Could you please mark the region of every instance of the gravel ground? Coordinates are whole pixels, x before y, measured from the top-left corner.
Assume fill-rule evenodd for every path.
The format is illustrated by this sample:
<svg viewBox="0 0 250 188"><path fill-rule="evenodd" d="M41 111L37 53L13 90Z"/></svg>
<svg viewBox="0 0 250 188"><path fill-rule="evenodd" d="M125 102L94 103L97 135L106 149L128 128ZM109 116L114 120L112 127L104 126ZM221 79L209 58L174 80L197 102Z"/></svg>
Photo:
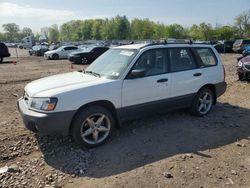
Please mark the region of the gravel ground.
<svg viewBox="0 0 250 188"><path fill-rule="evenodd" d="M218 103L210 114L205 117L200 118L192 116L187 111L182 110L154 116L124 124L121 129L117 130L106 144L94 149L79 148L70 137L52 136L39 137L25 129L21 118L17 110L16 101L23 93L23 88L28 82L45 76L82 69L84 67L80 65L71 66L67 60L49 61L39 57L28 56L27 50L18 50L19 58L15 66L11 61L16 61L14 49L10 49L12 57L5 59L5 63L0 65L0 178L0 187L127 187L191 187L237 187L250 188L250 99L250 86L248 81L238 81L235 64L238 54L222 54L221 56L226 69L228 87L226 93L218 99Z"/></svg>

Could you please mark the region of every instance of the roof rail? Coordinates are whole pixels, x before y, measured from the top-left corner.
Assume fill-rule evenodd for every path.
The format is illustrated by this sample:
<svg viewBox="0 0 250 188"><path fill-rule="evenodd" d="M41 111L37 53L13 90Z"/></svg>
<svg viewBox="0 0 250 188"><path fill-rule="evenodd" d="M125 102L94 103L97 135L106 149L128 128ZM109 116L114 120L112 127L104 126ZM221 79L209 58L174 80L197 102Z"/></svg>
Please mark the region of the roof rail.
<svg viewBox="0 0 250 188"><path fill-rule="evenodd" d="M151 42L147 45L146 46L158 45L163 44L163 45L172 44L193 44L193 41L190 39L161 39L159 40L155 40L149 41Z"/></svg>

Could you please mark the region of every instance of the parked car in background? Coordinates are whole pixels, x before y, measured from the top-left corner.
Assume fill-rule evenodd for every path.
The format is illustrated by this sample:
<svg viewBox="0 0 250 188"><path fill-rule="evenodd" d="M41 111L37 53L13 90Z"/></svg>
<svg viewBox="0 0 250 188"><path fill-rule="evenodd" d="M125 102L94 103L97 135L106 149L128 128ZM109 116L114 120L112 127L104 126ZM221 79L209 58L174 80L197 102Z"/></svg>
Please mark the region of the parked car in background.
<svg viewBox="0 0 250 188"><path fill-rule="evenodd" d="M241 53L243 52L246 46L250 45L250 39L247 40L243 39L238 39L240 40L236 40L233 45L233 48L232 48L234 52Z"/></svg>
<svg viewBox="0 0 250 188"><path fill-rule="evenodd" d="M36 45L32 47L29 51L29 53L30 55L43 56L45 52L49 51L49 49L47 45Z"/></svg>
<svg viewBox="0 0 250 188"><path fill-rule="evenodd" d="M109 49L108 47L94 47L94 48L87 50L79 51L70 53L69 58L68 56L69 61L73 62L74 63L89 64L93 62L93 61Z"/></svg>
<svg viewBox="0 0 250 188"><path fill-rule="evenodd" d="M216 44L214 44L214 48L220 53L231 53L233 52L232 48L233 48L234 41L228 40L223 40L225 41L220 41Z"/></svg>
<svg viewBox="0 0 250 188"><path fill-rule="evenodd" d="M5 57L9 57L10 55L8 48L4 43L0 43L0 63L4 62L3 61L4 56Z"/></svg>
<svg viewBox="0 0 250 188"><path fill-rule="evenodd" d="M58 48L55 50L48 51L44 53L44 58L47 59L51 59L55 60L60 59L64 59L68 58L69 54L75 51L79 50L79 48L75 46L71 45L67 45L69 46L62 46Z"/></svg>
<svg viewBox="0 0 250 188"><path fill-rule="evenodd" d="M239 59L238 64L237 72L239 80L241 80L242 81L247 79L250 78L250 55L248 55Z"/></svg>

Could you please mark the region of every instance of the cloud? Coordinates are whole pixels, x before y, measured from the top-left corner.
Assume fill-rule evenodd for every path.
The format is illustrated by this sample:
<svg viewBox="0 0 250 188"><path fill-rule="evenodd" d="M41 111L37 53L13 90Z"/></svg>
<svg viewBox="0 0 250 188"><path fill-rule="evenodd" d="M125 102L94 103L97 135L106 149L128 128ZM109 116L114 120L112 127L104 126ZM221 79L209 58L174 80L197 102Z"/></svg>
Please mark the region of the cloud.
<svg viewBox="0 0 250 188"><path fill-rule="evenodd" d="M2 18L6 17L7 18L17 18L15 19L22 18L31 18L33 19L38 18L36 19L41 20L48 21L46 20L55 21L63 21L69 19L77 19L78 17L76 13L72 11L64 10L53 9L35 8L28 5L26 5L22 6L17 4L6 2L1 2L0 5L0 17Z"/></svg>

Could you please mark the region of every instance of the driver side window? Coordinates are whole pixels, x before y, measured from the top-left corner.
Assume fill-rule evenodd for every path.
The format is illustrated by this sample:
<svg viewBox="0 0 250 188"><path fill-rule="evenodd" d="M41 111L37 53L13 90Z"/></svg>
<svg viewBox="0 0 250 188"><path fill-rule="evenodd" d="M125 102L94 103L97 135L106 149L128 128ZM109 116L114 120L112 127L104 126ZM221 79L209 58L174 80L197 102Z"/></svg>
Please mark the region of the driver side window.
<svg viewBox="0 0 250 188"><path fill-rule="evenodd" d="M143 53L135 64L132 70L141 69L145 70L145 75L148 76L158 75L160 74L167 73L168 71L167 61L166 54L166 50L162 49L158 49L154 50L150 50Z"/></svg>

